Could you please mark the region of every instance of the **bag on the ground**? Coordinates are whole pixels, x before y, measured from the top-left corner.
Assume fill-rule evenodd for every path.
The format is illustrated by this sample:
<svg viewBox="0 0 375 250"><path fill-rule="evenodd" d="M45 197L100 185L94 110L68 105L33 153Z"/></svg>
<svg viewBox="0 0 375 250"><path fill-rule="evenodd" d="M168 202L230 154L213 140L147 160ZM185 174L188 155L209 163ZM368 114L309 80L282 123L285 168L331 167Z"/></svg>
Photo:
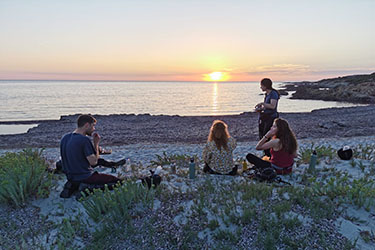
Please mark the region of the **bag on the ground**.
<svg viewBox="0 0 375 250"><path fill-rule="evenodd" d="M252 176L256 179L261 182L274 182L283 183L288 185L292 185L289 182L285 181L279 176L278 176L276 171L274 168L270 167L266 168L260 169L256 169L256 171L254 175Z"/></svg>
<svg viewBox="0 0 375 250"><path fill-rule="evenodd" d="M152 187L156 188L161 182L161 176L155 173L154 171L150 170L151 174L150 176L142 178L142 182L145 186L146 183L149 189Z"/></svg>
<svg viewBox="0 0 375 250"><path fill-rule="evenodd" d="M256 179L257 179L262 182L264 181L271 182L275 180L276 180L277 174L274 168L270 167L267 168L259 169L258 169L255 174Z"/></svg>

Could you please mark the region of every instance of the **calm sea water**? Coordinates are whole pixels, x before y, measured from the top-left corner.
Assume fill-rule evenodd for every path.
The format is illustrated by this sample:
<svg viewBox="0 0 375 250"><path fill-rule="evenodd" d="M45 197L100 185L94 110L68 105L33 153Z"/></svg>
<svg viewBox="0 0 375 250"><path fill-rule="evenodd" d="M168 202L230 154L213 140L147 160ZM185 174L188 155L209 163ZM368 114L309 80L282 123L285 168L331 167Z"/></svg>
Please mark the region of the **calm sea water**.
<svg viewBox="0 0 375 250"><path fill-rule="evenodd" d="M100 82L78 81L0 81L0 121L38 120L47 119L59 119L61 115L66 115L80 113L103 114L140 114L147 113L152 114L181 115L212 115L237 114L253 110L255 104L264 100L258 82L222 83L200 82ZM283 96L279 102L279 112L308 112L314 109L333 107L353 106L354 104L306 100L291 100ZM275 83L275 88L280 87L282 83Z"/></svg>

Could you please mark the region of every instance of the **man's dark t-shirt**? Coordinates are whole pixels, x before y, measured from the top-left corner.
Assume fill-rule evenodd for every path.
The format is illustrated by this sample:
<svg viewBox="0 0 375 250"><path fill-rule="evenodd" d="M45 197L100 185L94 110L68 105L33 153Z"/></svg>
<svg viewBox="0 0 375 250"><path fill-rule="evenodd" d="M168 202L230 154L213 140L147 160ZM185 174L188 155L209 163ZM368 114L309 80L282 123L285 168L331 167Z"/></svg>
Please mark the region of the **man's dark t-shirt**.
<svg viewBox="0 0 375 250"><path fill-rule="evenodd" d="M65 135L64 135L60 143L60 150L62 162L63 170L66 174L68 180L73 181L81 181L86 179L92 175L93 170L89 162L86 157L90 155L95 154L95 150L89 138L80 134L76 133L70 133Z"/></svg>
<svg viewBox="0 0 375 250"><path fill-rule="evenodd" d="M264 103L270 104L272 99L278 100L279 99L279 95L276 90L272 90L268 95L266 94L264 99ZM278 103L276 103L276 105L275 109L270 109L266 108L263 112L263 113L268 114L273 116L277 116L277 109Z"/></svg>

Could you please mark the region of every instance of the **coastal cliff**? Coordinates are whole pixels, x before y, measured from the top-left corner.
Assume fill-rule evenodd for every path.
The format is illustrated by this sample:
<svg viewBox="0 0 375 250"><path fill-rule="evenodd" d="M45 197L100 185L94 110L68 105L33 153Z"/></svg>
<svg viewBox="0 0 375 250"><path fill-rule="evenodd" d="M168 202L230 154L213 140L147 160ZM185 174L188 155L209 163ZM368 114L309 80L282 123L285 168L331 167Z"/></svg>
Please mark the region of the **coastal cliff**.
<svg viewBox="0 0 375 250"><path fill-rule="evenodd" d="M330 101L335 101L366 104L375 104L375 72L368 75L354 75L320 80L315 82L309 82L305 81L301 82L286 83L284 91L296 91L292 94L291 99L308 99Z"/></svg>

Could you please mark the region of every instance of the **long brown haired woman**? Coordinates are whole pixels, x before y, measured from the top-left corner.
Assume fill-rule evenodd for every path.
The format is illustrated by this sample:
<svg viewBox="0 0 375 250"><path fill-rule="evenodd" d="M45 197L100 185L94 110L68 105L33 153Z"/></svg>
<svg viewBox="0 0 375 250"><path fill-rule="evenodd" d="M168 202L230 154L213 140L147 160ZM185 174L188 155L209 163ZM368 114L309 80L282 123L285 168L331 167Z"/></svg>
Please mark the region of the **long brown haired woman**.
<svg viewBox="0 0 375 250"><path fill-rule="evenodd" d="M203 150L203 159L205 163L205 166L203 170L205 173L216 174L223 174L236 175L237 171L236 167L233 167L233 151L236 147L236 141L230 135L228 131L228 126L224 122L219 120L215 120L211 126L210 131L207 142Z"/></svg>
<svg viewBox="0 0 375 250"><path fill-rule="evenodd" d="M260 140L256 146L256 150L263 150L270 149L271 157L270 162L265 161L250 153L246 157L249 162L255 165L255 167L260 168L272 167L276 170L277 174L288 174L292 172L292 167L294 163L294 159L297 155L297 147L298 147L296 138L287 121L278 117L274 122L271 128L264 137ZM269 141L267 140L272 139Z"/></svg>

